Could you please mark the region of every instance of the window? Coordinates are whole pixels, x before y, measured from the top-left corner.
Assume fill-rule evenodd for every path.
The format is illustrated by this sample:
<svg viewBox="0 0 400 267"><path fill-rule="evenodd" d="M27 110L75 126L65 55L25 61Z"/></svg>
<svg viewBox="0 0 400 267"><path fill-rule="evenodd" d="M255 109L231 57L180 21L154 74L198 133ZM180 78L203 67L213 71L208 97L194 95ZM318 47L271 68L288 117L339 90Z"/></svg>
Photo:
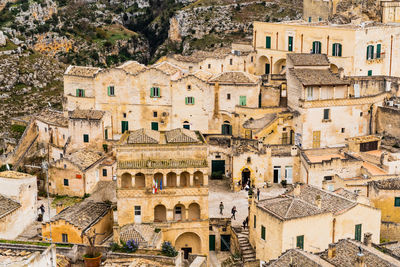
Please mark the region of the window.
<svg viewBox="0 0 400 267"><path fill-rule="evenodd" d="M108 86L107 90L108 88L108 96L115 96L115 90L114 86Z"/></svg>
<svg viewBox="0 0 400 267"><path fill-rule="evenodd" d="M67 165L65 163L64 165L64 169L66 169Z"/></svg>
<svg viewBox="0 0 400 267"><path fill-rule="evenodd" d="M377 44L376 57L378 59L382 58L381 57L381 44Z"/></svg>
<svg viewBox="0 0 400 267"><path fill-rule="evenodd" d="M134 212L135 216L140 216L141 214L141 206L135 206L134 208Z"/></svg>
<svg viewBox="0 0 400 267"><path fill-rule="evenodd" d="M46 127L44 128L46 133L47 133L47 128Z"/></svg>
<svg viewBox="0 0 400 267"><path fill-rule="evenodd" d="M230 65L233 65L233 59L230 59Z"/></svg>
<svg viewBox="0 0 400 267"><path fill-rule="evenodd" d="M302 249L304 249L304 235L300 235L302 236L297 236L296 239L296 247Z"/></svg>
<svg viewBox="0 0 400 267"><path fill-rule="evenodd" d="M158 115L157 111L153 111L153 117L155 117L155 119Z"/></svg>
<svg viewBox="0 0 400 267"><path fill-rule="evenodd" d="M324 176L324 181L332 181L333 180L333 176Z"/></svg>
<svg viewBox="0 0 400 267"><path fill-rule="evenodd" d="M64 233L62 235L62 242L64 243L68 243L68 235Z"/></svg>
<svg viewBox="0 0 400 267"><path fill-rule="evenodd" d="M266 36L266 48L269 49L271 48L271 37L270 36Z"/></svg>
<svg viewBox="0 0 400 267"><path fill-rule="evenodd" d="M151 87L150 96L156 98L160 97L160 88L158 87Z"/></svg>
<svg viewBox="0 0 400 267"><path fill-rule="evenodd" d="M63 158L63 154L61 152L60 154L60 158Z"/></svg>
<svg viewBox="0 0 400 267"><path fill-rule="evenodd" d="M332 46L332 56L334 56L341 57L342 55L342 45L339 43L334 43Z"/></svg>
<svg viewBox="0 0 400 267"><path fill-rule="evenodd" d="M374 46L372 45L368 45L367 48L367 52L366 59L369 60L373 59L374 57L373 58L374 52Z"/></svg>
<svg viewBox="0 0 400 267"><path fill-rule="evenodd" d="M285 166L285 179L289 185L290 184L291 184L293 179L292 170L292 166Z"/></svg>
<svg viewBox="0 0 400 267"><path fill-rule="evenodd" d="M191 89L191 85L187 85L187 90L190 91Z"/></svg>
<svg viewBox="0 0 400 267"><path fill-rule="evenodd" d="M355 240L362 242L361 241L362 226L361 224L357 224L356 226L355 224Z"/></svg>
<svg viewBox="0 0 400 267"><path fill-rule="evenodd" d="M253 227L256 228L256 215L254 215L254 220Z"/></svg>
<svg viewBox="0 0 400 267"><path fill-rule="evenodd" d="M108 129L105 129L105 139L108 140Z"/></svg>
<svg viewBox="0 0 400 267"><path fill-rule="evenodd" d="M230 100L231 98L231 94L228 93L227 96L227 100Z"/></svg>
<svg viewBox="0 0 400 267"><path fill-rule="evenodd" d="M308 17L308 22L311 22L312 21L312 17Z"/></svg>
<svg viewBox="0 0 400 267"><path fill-rule="evenodd" d="M261 239L266 240L266 236L265 227L263 226L261 226Z"/></svg>
<svg viewBox="0 0 400 267"><path fill-rule="evenodd" d="M251 157L248 157L247 159L247 163L250 164L251 162Z"/></svg>
<svg viewBox="0 0 400 267"><path fill-rule="evenodd" d="M246 96L240 96L239 101L239 105L242 106L246 106Z"/></svg>
<svg viewBox="0 0 400 267"><path fill-rule="evenodd" d="M157 131L158 131L158 122L151 122L151 129Z"/></svg>
<svg viewBox="0 0 400 267"><path fill-rule="evenodd" d="M211 67L211 64L208 64L208 69L212 68Z"/></svg>
<svg viewBox="0 0 400 267"><path fill-rule="evenodd" d="M311 87L307 87L307 100L313 100L313 88Z"/></svg>
<svg viewBox="0 0 400 267"><path fill-rule="evenodd" d="M123 118L126 118L127 116L127 114L125 113L123 113Z"/></svg>
<svg viewBox="0 0 400 267"><path fill-rule="evenodd" d="M400 207L400 197L395 197L394 204L395 207Z"/></svg>
<svg viewBox="0 0 400 267"><path fill-rule="evenodd" d="M222 125L222 131L221 131L223 135L232 135L232 126L231 126L229 121L224 121L224 123Z"/></svg>
<svg viewBox="0 0 400 267"><path fill-rule="evenodd" d="M345 133L345 128L341 128L341 133Z"/></svg>
<svg viewBox="0 0 400 267"><path fill-rule="evenodd" d="M322 21L322 18L320 17L319 16L318 21Z"/></svg>
<svg viewBox="0 0 400 267"><path fill-rule="evenodd" d="M251 61L253 64L253 60L254 60L252 55L251 57Z"/></svg>
<svg viewBox="0 0 400 267"><path fill-rule="evenodd" d="M186 129L190 130L190 125L188 121L184 121L183 126L184 129Z"/></svg>
<svg viewBox="0 0 400 267"><path fill-rule="evenodd" d="M68 179L64 179L63 182L64 186L69 186L69 180Z"/></svg>
<svg viewBox="0 0 400 267"><path fill-rule="evenodd" d="M363 112L360 112L360 117L364 116L363 115Z"/></svg>
<svg viewBox="0 0 400 267"><path fill-rule="evenodd" d="M194 97L185 97L185 104L188 105L194 105Z"/></svg>
<svg viewBox="0 0 400 267"><path fill-rule="evenodd" d="M107 169L102 169L102 174L103 176L107 176Z"/></svg>
<svg viewBox="0 0 400 267"><path fill-rule="evenodd" d="M121 132L124 133L126 131L128 131L129 127L128 121L121 121Z"/></svg>
<svg viewBox="0 0 400 267"><path fill-rule="evenodd" d="M89 141L89 135L88 134L84 134L83 137L83 141L84 143L88 143Z"/></svg>
<svg viewBox="0 0 400 267"><path fill-rule="evenodd" d="M79 97L85 97L85 90L83 89L76 89L76 96Z"/></svg>
<svg viewBox="0 0 400 267"><path fill-rule="evenodd" d="M330 109L324 109L323 114L323 120L329 120L330 118Z"/></svg>
<svg viewBox="0 0 400 267"><path fill-rule="evenodd" d="M294 37L290 36L288 38L288 51L293 51L293 38Z"/></svg>
<svg viewBox="0 0 400 267"><path fill-rule="evenodd" d="M372 76L372 70L368 70L367 74L368 76Z"/></svg>
<svg viewBox="0 0 400 267"><path fill-rule="evenodd" d="M321 42L318 41L314 41L312 45L312 54L321 54Z"/></svg>

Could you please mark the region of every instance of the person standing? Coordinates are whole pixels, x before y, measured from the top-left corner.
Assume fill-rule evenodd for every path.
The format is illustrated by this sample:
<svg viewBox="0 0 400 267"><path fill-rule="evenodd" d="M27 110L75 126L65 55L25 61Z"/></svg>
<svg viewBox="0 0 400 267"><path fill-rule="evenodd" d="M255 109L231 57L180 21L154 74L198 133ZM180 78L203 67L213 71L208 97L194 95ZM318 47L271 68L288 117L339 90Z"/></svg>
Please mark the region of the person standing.
<svg viewBox="0 0 400 267"><path fill-rule="evenodd" d="M41 213L43 216L45 212L45 208L43 204L39 207L39 208L41 212Z"/></svg>
<svg viewBox="0 0 400 267"><path fill-rule="evenodd" d="M221 200L219 207L220 211L220 215L223 215L223 211L224 207L223 203Z"/></svg>
<svg viewBox="0 0 400 267"><path fill-rule="evenodd" d="M260 193L260 189L258 187L257 189L257 200L259 200Z"/></svg>
<svg viewBox="0 0 400 267"><path fill-rule="evenodd" d="M232 210L231 211L232 214L231 219L232 217L235 221L236 218L235 217L236 211L237 213L236 206L233 206Z"/></svg>

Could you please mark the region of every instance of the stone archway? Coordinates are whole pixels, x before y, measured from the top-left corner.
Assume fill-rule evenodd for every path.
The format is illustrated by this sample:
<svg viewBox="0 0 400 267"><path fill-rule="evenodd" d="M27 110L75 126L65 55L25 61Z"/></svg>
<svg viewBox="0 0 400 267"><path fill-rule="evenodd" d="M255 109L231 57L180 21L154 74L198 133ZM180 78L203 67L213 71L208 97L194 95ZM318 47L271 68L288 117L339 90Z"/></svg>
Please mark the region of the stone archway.
<svg viewBox="0 0 400 267"><path fill-rule="evenodd" d="M200 209L200 205L196 203L191 203L188 208L188 219L191 220L200 220L200 213L201 215Z"/></svg>
<svg viewBox="0 0 400 267"><path fill-rule="evenodd" d="M285 60L284 58L279 60L274 63L274 67L273 70L275 74L283 74L285 73L286 63L286 58Z"/></svg>
<svg viewBox="0 0 400 267"><path fill-rule="evenodd" d="M160 204L156 206L155 205L154 212L154 222L165 222L167 221L166 216L166 207L164 205Z"/></svg>
<svg viewBox="0 0 400 267"><path fill-rule="evenodd" d="M173 172L169 172L167 175L167 187L176 187L177 185L177 177L176 173Z"/></svg>
<svg viewBox="0 0 400 267"><path fill-rule="evenodd" d="M243 169L242 174L242 186L245 187L247 183L248 184L250 182L251 172L248 168L244 168L246 169Z"/></svg>
<svg viewBox="0 0 400 267"><path fill-rule="evenodd" d="M179 235L175 241L175 246L177 250L183 250L184 254L184 258L187 259L189 254L191 253L196 254L201 254L201 238L195 233L191 232L187 232L180 235Z"/></svg>
<svg viewBox="0 0 400 267"><path fill-rule="evenodd" d="M144 188L145 186L145 175L142 173L138 173L136 174L135 175L135 188Z"/></svg>
<svg viewBox="0 0 400 267"><path fill-rule="evenodd" d="M339 69L338 69L337 65L333 64L330 64L330 70L333 71L331 72L336 74L339 73Z"/></svg>
<svg viewBox="0 0 400 267"><path fill-rule="evenodd" d="M265 56L260 56L257 63L257 75L261 75L270 74L270 70L271 68L269 59Z"/></svg>
<svg viewBox="0 0 400 267"><path fill-rule="evenodd" d="M122 174L121 179L121 188L126 189L132 188L132 178L131 174L127 173L123 173L125 174Z"/></svg>
<svg viewBox="0 0 400 267"><path fill-rule="evenodd" d="M180 186L183 187L189 187L190 185L190 174L187 172L182 172L180 175Z"/></svg>
<svg viewBox="0 0 400 267"><path fill-rule="evenodd" d="M204 184L204 176L202 172L200 171L196 171L193 175L194 185L197 186L203 186Z"/></svg>

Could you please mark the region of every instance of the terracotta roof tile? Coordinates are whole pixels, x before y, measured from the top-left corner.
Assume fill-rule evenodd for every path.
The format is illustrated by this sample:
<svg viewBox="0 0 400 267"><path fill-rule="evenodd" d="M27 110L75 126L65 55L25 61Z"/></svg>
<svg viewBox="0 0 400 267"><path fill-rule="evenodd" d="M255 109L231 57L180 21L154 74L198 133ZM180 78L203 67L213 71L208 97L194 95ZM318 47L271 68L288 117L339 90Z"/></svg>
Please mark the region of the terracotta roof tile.
<svg viewBox="0 0 400 267"><path fill-rule="evenodd" d="M134 75L138 74L140 72L145 69L147 69L147 67L141 64L136 61L128 61L126 62L120 66L116 67L119 69L122 69L128 73Z"/></svg>
<svg viewBox="0 0 400 267"><path fill-rule="evenodd" d="M39 114L35 116L36 119L46 123L49 124L62 127L68 127L68 118L64 117L63 112L51 109L44 109L46 110L42 110Z"/></svg>
<svg viewBox="0 0 400 267"><path fill-rule="evenodd" d="M233 72L224 72L219 74L213 78L211 78L208 82L213 83L217 82L223 84L256 84L259 80L259 78L250 74L243 72L235 71L231 71Z"/></svg>
<svg viewBox="0 0 400 267"><path fill-rule="evenodd" d="M81 170L85 170L100 160L104 157L101 152L93 151L85 149L83 149L71 153L66 155L65 158L66 159L73 163L74 165L78 166ZM62 160L64 159L59 159Z"/></svg>
<svg viewBox="0 0 400 267"><path fill-rule="evenodd" d="M70 112L69 113L69 118L71 119L75 119L94 120L98 120L102 119L102 118L105 113L104 111L96 110L85 110L75 109L74 111Z"/></svg>
<svg viewBox="0 0 400 267"><path fill-rule="evenodd" d="M77 76L88 77L95 77L95 75L102 69L93 67L74 66L72 66L71 64L67 69L65 73L65 75Z"/></svg>
<svg viewBox="0 0 400 267"><path fill-rule="evenodd" d="M292 62L294 66L328 66L331 64L330 63L326 54L317 54L297 53L290 53L286 55Z"/></svg>
<svg viewBox="0 0 400 267"><path fill-rule="evenodd" d="M376 188L384 190L400 190L400 177L398 178L393 178L389 179L372 181L368 182L368 185L370 185Z"/></svg>
<svg viewBox="0 0 400 267"><path fill-rule="evenodd" d="M337 75L332 73L329 69L322 69L324 70L316 69L289 69L290 73L296 77L304 86L321 85L347 85L350 83L349 82L342 79Z"/></svg>
<svg viewBox="0 0 400 267"><path fill-rule="evenodd" d="M286 267L290 266L307 267L333 267L335 266L325 261L318 256L304 251L299 249L290 249L282 254L278 259L268 262L264 267Z"/></svg>
<svg viewBox="0 0 400 267"><path fill-rule="evenodd" d="M187 129L182 128L178 128L176 129L175 129L165 132L166 140L169 143L194 143L199 141L199 140L195 132Z"/></svg>
<svg viewBox="0 0 400 267"><path fill-rule="evenodd" d="M130 133L128 138L127 141L128 144L156 144L160 142L160 133L157 131L142 128L142 129L137 130Z"/></svg>
<svg viewBox="0 0 400 267"><path fill-rule="evenodd" d="M0 195L0 218L2 218L5 216L21 207L21 205L17 202L2 195Z"/></svg>

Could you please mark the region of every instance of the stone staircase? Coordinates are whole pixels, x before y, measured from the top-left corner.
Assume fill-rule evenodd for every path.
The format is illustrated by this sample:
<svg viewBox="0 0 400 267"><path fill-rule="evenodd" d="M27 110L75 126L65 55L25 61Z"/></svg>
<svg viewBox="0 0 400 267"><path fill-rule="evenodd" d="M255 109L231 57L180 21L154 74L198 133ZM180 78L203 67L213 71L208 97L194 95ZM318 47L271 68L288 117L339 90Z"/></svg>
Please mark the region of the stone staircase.
<svg viewBox="0 0 400 267"><path fill-rule="evenodd" d="M248 230L243 231L238 233L238 238L240 250L242 257L244 263L254 261L256 260L256 254L250 243L248 238L249 234Z"/></svg>

